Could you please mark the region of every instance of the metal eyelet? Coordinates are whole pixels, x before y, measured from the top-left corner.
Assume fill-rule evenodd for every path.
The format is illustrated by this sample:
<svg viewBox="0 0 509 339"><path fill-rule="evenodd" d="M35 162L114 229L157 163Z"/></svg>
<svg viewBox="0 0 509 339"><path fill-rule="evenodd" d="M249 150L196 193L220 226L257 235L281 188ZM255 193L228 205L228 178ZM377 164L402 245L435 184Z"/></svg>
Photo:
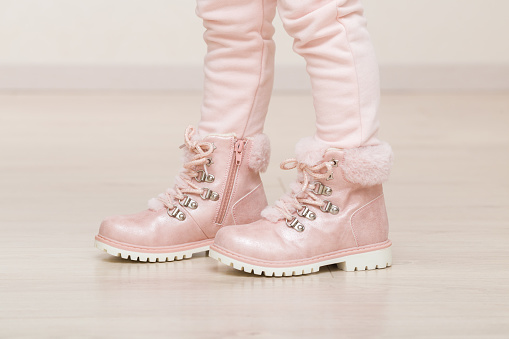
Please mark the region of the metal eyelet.
<svg viewBox="0 0 509 339"><path fill-rule="evenodd" d="M331 201L325 200L324 203L324 205L320 207L320 210L325 213L330 213L334 215L338 214L339 213L339 209L338 206L335 205L330 202Z"/></svg>
<svg viewBox="0 0 509 339"><path fill-rule="evenodd" d="M170 208L168 206L167 213L170 217L171 217L175 218L180 221L184 221L186 219L186 215L181 211L179 209L176 205L170 212Z"/></svg>
<svg viewBox="0 0 509 339"><path fill-rule="evenodd" d="M197 173L198 173L195 179L198 182L205 182L210 183L214 182L215 178L214 175L210 174L208 174L203 170L198 170Z"/></svg>
<svg viewBox="0 0 509 339"><path fill-rule="evenodd" d="M209 166L215 163L213 162L212 158L207 158L207 162L206 165Z"/></svg>
<svg viewBox="0 0 509 339"><path fill-rule="evenodd" d="M199 204L188 196L186 194L183 199L179 201L180 205L184 207L187 207L191 209L197 209L198 205Z"/></svg>
<svg viewBox="0 0 509 339"><path fill-rule="evenodd" d="M333 159L330 160L330 162L332 165L332 167L338 167L339 163L339 160L337 160L333 158ZM332 172L326 180L327 181L333 180L334 179L333 174Z"/></svg>
<svg viewBox="0 0 509 339"><path fill-rule="evenodd" d="M306 218L310 220L315 220L316 218L316 214L310 210L309 209L307 206L303 205L303 206L302 210L298 211L297 212L298 215Z"/></svg>
<svg viewBox="0 0 509 339"><path fill-rule="evenodd" d="M219 195L218 193L213 191L208 188L204 188L202 193L200 196L202 199L207 200L217 201L219 199Z"/></svg>
<svg viewBox="0 0 509 339"><path fill-rule="evenodd" d="M315 182L315 186L313 190L311 191L314 193L320 195L330 196L332 193L333 192L331 188L322 184L321 182Z"/></svg>
<svg viewBox="0 0 509 339"><path fill-rule="evenodd" d="M286 219L286 224L287 226L292 228L299 232L301 232L305 230L305 226L301 223L300 224L299 220L295 217L291 220Z"/></svg>

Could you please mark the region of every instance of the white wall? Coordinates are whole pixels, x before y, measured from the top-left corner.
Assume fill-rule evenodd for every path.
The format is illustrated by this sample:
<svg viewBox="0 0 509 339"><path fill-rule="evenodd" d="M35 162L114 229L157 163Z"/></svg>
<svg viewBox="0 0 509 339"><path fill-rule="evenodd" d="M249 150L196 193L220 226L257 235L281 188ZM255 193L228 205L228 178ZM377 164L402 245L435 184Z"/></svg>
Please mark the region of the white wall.
<svg viewBox="0 0 509 339"><path fill-rule="evenodd" d="M5 72L0 87L14 77L19 76L21 70L45 67L54 73L62 66L69 68L86 66L90 69L114 66L132 69L136 67L164 67L174 69L185 66L191 69L200 67L205 49L201 36L203 32L200 20L194 14L195 0L0 0L0 71ZM403 70L402 75L410 69L423 71L435 67L448 67L455 64L461 71L473 67L478 71L485 66L494 74L509 70L509 19L509 2L504 0L364 0L369 26L382 69ZM276 22L277 63L279 68L288 70L302 64L302 60L291 51L291 40L284 32L277 17Z"/></svg>

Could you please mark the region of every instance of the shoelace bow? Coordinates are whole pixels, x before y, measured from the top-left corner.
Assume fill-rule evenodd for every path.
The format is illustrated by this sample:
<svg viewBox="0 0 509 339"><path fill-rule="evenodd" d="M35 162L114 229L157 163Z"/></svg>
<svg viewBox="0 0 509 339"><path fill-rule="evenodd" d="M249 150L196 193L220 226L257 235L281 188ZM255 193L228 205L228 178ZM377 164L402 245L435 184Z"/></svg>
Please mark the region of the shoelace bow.
<svg viewBox="0 0 509 339"><path fill-rule="evenodd" d="M294 158L285 160L281 163L280 168L284 170L289 170L297 168L299 178L302 177L301 181L302 185L291 185L291 191L282 196L275 204L275 208L288 220L293 219L294 213L304 208L303 204L320 207L324 204L324 200L320 199L313 191L316 184L309 179L317 179L317 180L329 178L333 170L333 165L327 161L314 166L310 166L299 162ZM323 169L327 169L325 173L323 173Z"/></svg>
<svg viewBox="0 0 509 339"><path fill-rule="evenodd" d="M180 200L184 199L186 194L191 193L200 195L204 190L192 182L192 179L197 177L199 173L196 169L202 166L204 173L208 175L206 166L210 161L208 157L211 155L214 150L214 145L210 142L196 141L191 139L196 131L194 127L188 126L185 132L185 143L180 148L186 147L190 153L195 153L190 160L184 162L182 169L176 177L175 181L175 185L173 189L169 189L165 192L156 198L168 208L175 207L175 199Z"/></svg>

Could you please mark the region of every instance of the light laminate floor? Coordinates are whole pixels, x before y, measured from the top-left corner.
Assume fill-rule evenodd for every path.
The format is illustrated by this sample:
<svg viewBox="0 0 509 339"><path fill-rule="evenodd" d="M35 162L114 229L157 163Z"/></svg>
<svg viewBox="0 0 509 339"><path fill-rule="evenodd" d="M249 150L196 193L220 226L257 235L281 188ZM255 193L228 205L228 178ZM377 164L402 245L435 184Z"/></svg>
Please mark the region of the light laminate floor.
<svg viewBox="0 0 509 339"><path fill-rule="evenodd" d="M235 271L203 255L177 262L148 264L117 259L93 249L93 237L102 218L112 214L129 213L144 209L147 200L171 184L179 165L183 129L198 120L200 95L176 93L62 94L35 94L5 93L0 96L0 338L286 338L509 338L509 94L384 94L382 105L382 138L392 143L396 156L392 177L386 188L395 260L391 269L348 273L331 266L308 276L285 278L266 278ZM293 178L279 170L279 162L292 155L294 142L313 131L312 102L308 95L274 95L265 131L272 139L272 162L264 178L269 200L274 201Z"/></svg>

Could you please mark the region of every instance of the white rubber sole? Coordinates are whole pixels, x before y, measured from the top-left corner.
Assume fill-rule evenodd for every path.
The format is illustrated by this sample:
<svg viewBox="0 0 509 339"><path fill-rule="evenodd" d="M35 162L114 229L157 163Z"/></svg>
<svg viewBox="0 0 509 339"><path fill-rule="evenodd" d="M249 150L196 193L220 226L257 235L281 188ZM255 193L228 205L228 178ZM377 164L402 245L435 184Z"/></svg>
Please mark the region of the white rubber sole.
<svg viewBox="0 0 509 339"><path fill-rule="evenodd" d="M338 268L345 271L358 271L380 269L392 266L392 254L391 247L387 247L382 249L364 253L354 254L300 266L280 267L276 267L260 266L240 261L218 252L211 248L208 255L226 265L245 272L260 275L281 277L284 276L293 276L314 273L319 271L320 267L328 265L337 264Z"/></svg>
<svg viewBox="0 0 509 339"><path fill-rule="evenodd" d="M110 245L104 243L98 240L95 240L95 247L111 255L125 259L129 259L134 261L149 262L165 262L185 259L190 258L196 253L208 251L210 247L209 245L204 246L191 249L183 251L167 253L148 253L132 251L124 249L117 248Z"/></svg>

